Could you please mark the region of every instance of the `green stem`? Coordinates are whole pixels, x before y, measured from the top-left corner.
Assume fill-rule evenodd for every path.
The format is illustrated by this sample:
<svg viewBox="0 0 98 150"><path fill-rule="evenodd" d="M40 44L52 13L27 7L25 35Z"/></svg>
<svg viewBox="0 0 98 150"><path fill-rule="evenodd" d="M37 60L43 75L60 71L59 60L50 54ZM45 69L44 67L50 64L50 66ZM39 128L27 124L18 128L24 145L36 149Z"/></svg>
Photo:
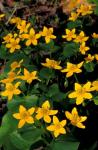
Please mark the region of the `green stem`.
<svg viewBox="0 0 98 150"><path fill-rule="evenodd" d="M74 77L77 83L79 83L78 79L75 73L74 76Z"/></svg>

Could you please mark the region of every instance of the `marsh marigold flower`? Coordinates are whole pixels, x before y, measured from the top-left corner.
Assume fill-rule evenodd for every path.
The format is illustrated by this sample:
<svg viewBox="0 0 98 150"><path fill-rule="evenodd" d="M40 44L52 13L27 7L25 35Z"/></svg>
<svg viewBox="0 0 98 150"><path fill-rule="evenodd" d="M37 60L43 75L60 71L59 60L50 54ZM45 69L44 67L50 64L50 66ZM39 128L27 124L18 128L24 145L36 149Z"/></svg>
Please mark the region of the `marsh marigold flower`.
<svg viewBox="0 0 98 150"><path fill-rule="evenodd" d="M22 37L23 39L27 39L26 44L26 46L30 46L31 44L36 46L38 44L38 40L41 36L41 34L39 33L36 34L34 29L32 28L31 28L28 34L23 34Z"/></svg>
<svg viewBox="0 0 98 150"><path fill-rule="evenodd" d="M98 54L95 54L94 56L97 61L98 61Z"/></svg>
<svg viewBox="0 0 98 150"><path fill-rule="evenodd" d="M21 33L27 33L30 26L30 23L26 23L26 21L25 20L21 20L20 24L17 25L17 29L19 29L21 35Z"/></svg>
<svg viewBox="0 0 98 150"><path fill-rule="evenodd" d="M89 55L85 58L86 63L91 62L94 60L94 56L91 55L91 54L87 54Z"/></svg>
<svg viewBox="0 0 98 150"><path fill-rule="evenodd" d="M79 49L81 53L81 54L85 55L86 53L90 48L86 46L86 43L84 42L82 43L81 44Z"/></svg>
<svg viewBox="0 0 98 150"><path fill-rule="evenodd" d="M36 108L32 107L31 108L27 110L23 105L20 105L19 108L19 113L14 113L13 116L14 118L20 120L18 124L18 128L22 128L23 127L25 123L32 124L34 123L34 118L33 120L32 114L34 113L35 109Z"/></svg>
<svg viewBox="0 0 98 150"><path fill-rule="evenodd" d="M92 94L90 93L91 87L91 82L87 82L87 83L83 85L83 86L78 83L75 83L75 91L69 94L68 97L71 98L76 98L76 104L79 105L83 103L85 99L91 99L92 98Z"/></svg>
<svg viewBox="0 0 98 150"><path fill-rule="evenodd" d="M11 71L13 71L17 68L20 68L23 61L23 59L19 61L20 62L15 61L12 63L11 64Z"/></svg>
<svg viewBox="0 0 98 150"><path fill-rule="evenodd" d="M93 33L92 36L93 38L98 39L98 34L97 33Z"/></svg>
<svg viewBox="0 0 98 150"><path fill-rule="evenodd" d="M68 29L65 30L66 34L67 35L63 35L62 38L64 38L68 41L70 41L76 38L75 30L76 31L75 29L70 30Z"/></svg>
<svg viewBox="0 0 98 150"><path fill-rule="evenodd" d="M57 137L61 134L66 134L66 131L64 127L66 125L67 121L66 120L62 120L60 123L59 119L55 116L53 116L53 124L52 124L46 128L48 129L46 130L52 131L55 137Z"/></svg>
<svg viewBox="0 0 98 150"><path fill-rule="evenodd" d="M86 37L84 32L82 31L78 34L80 35L77 35L74 41L77 43L81 43L86 42L89 38L90 37Z"/></svg>
<svg viewBox="0 0 98 150"><path fill-rule="evenodd" d="M76 107L74 107L71 112L71 113L68 111L65 112L65 114L68 120L69 119L70 120L72 125L77 126L79 128L83 128L84 130L85 127L82 122L83 122L88 118L85 116L80 116L79 117L78 112Z"/></svg>
<svg viewBox="0 0 98 150"><path fill-rule="evenodd" d="M56 37L57 36L53 35L53 28L49 28L48 30L48 28L44 26L43 31L42 30L41 35L45 37L45 42L48 43L52 40L50 39L56 39Z"/></svg>
<svg viewBox="0 0 98 150"><path fill-rule="evenodd" d="M67 62L67 67L64 69L60 71L64 73L67 72L66 77L70 77L71 76L75 73L79 73L83 71L79 68L81 68L83 64L83 62L82 62L78 64L73 64L69 62Z"/></svg>
<svg viewBox="0 0 98 150"><path fill-rule="evenodd" d="M98 81L93 81L92 84L91 91L98 91Z"/></svg>
<svg viewBox="0 0 98 150"><path fill-rule="evenodd" d="M20 49L22 47L19 45L20 39L19 38L13 39L15 38L12 38L9 43L6 44L6 48L9 48L10 53L14 53L13 52Z"/></svg>
<svg viewBox="0 0 98 150"><path fill-rule="evenodd" d="M72 21L76 21L79 15L79 14L75 12L71 12L71 15L68 20Z"/></svg>
<svg viewBox="0 0 98 150"><path fill-rule="evenodd" d="M37 112L36 119L38 119L38 120L43 118L46 123L50 123L51 121L51 117L49 116L54 115L58 113L58 110L51 110L50 108L50 104L48 100L46 101L42 104L42 107L37 109L36 114Z"/></svg>
<svg viewBox="0 0 98 150"><path fill-rule="evenodd" d="M1 43L9 43L10 41L13 37L14 36L10 33L8 34L2 38L5 40Z"/></svg>
<svg viewBox="0 0 98 150"><path fill-rule="evenodd" d="M7 96L9 101L10 100L12 99L14 95L19 95L21 92L18 88L20 84L20 82L17 82L17 83L13 85L12 83L8 83L7 82L5 91L1 92L2 97L3 96Z"/></svg>
<svg viewBox="0 0 98 150"><path fill-rule="evenodd" d="M18 72L17 75L15 72L11 71L8 73L8 77L6 79L2 79L0 82L2 83L6 83L5 84L13 82L16 78L17 79Z"/></svg>
<svg viewBox="0 0 98 150"><path fill-rule="evenodd" d="M16 24L16 25L21 23L21 18L17 17L13 17L10 21L11 24Z"/></svg>
<svg viewBox="0 0 98 150"><path fill-rule="evenodd" d="M0 14L0 20L6 15L4 14Z"/></svg>
<svg viewBox="0 0 98 150"><path fill-rule="evenodd" d="M92 14L93 12L92 5L88 4L83 5L83 4L80 6L81 7L76 10L78 11L76 12L81 13L82 16L89 15L87 14Z"/></svg>
<svg viewBox="0 0 98 150"><path fill-rule="evenodd" d="M37 71L29 72L25 67L24 69L24 75L22 76L18 76L18 78L19 78L26 81L26 82L30 84L33 80L37 80L38 79L37 75Z"/></svg>
<svg viewBox="0 0 98 150"><path fill-rule="evenodd" d="M41 63L43 67L44 66L50 68L51 68L59 70L63 68L60 66L60 60L59 62L54 60L52 60L48 58L46 58L46 63Z"/></svg>

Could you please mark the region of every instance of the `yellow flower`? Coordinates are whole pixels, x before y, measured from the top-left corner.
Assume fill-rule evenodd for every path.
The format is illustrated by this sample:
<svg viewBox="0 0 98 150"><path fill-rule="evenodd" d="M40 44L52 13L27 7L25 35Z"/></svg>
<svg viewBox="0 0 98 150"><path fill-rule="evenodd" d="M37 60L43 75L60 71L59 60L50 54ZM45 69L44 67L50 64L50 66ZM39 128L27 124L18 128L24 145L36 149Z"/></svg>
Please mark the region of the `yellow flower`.
<svg viewBox="0 0 98 150"><path fill-rule="evenodd" d="M69 62L67 62L67 68L66 68L60 71L64 73L67 72L66 77L70 77L71 76L75 73L79 73L83 71L79 68L81 68L83 64L83 62L82 62L78 64L73 64Z"/></svg>
<svg viewBox="0 0 98 150"><path fill-rule="evenodd" d="M13 96L14 95L18 95L22 92L18 89L18 87L20 84L20 82L17 82L14 86L12 83L8 83L7 82L5 91L1 92L2 97L3 96L7 96L9 101L10 100L11 100Z"/></svg>
<svg viewBox="0 0 98 150"><path fill-rule="evenodd" d="M82 43L88 40L89 38L90 37L86 37L84 32L82 30L79 35L77 35L75 40L73 40L77 43Z"/></svg>
<svg viewBox="0 0 98 150"><path fill-rule="evenodd" d="M53 60L52 60L48 58L46 58L46 63L41 63L42 65L46 67L55 69L59 70L63 68L60 66L60 62Z"/></svg>
<svg viewBox="0 0 98 150"><path fill-rule="evenodd" d="M92 85L91 91L95 91L93 90L98 91L98 81L94 81L93 80Z"/></svg>
<svg viewBox="0 0 98 150"><path fill-rule="evenodd" d="M72 39L76 38L76 36L75 31L77 30L73 29L71 30L67 29L65 30L66 34L67 35L63 35L62 38L66 38L67 41L71 41Z"/></svg>
<svg viewBox="0 0 98 150"><path fill-rule="evenodd" d="M0 20L6 15L4 14L0 14Z"/></svg>
<svg viewBox="0 0 98 150"><path fill-rule="evenodd" d="M31 27L29 34L23 34L22 37L23 39L27 39L26 44L26 46L30 46L31 44L36 45L38 44L38 40L41 36L41 34L37 33L39 34L35 34L35 30L32 28Z"/></svg>
<svg viewBox="0 0 98 150"><path fill-rule="evenodd" d="M45 42L48 43L52 40L50 39L56 39L56 37L57 36L53 35L53 28L49 28L48 30L48 28L44 26L43 31L42 30L41 35L45 37Z"/></svg>
<svg viewBox="0 0 98 150"><path fill-rule="evenodd" d="M83 128L84 130L85 127L82 122L83 122L88 118L85 116L80 116L79 117L78 112L76 108L77 107L74 107L71 112L71 113L67 111L65 113L66 117L70 120L72 125L77 126L79 128Z"/></svg>
<svg viewBox="0 0 98 150"><path fill-rule="evenodd" d="M88 4L84 5L81 5L79 9L76 10L78 11L76 12L81 13L82 16L89 15L87 14L92 14L93 12L92 5Z"/></svg>
<svg viewBox="0 0 98 150"><path fill-rule="evenodd" d="M17 25L17 29L21 30L20 31L20 35L22 33L27 33L28 31L29 26L30 28L30 23L26 24L26 21L25 20L21 20L21 23Z"/></svg>
<svg viewBox="0 0 98 150"><path fill-rule="evenodd" d="M9 43L10 41L13 37L14 36L10 33L8 34L4 37L3 36L4 42L2 43Z"/></svg>
<svg viewBox="0 0 98 150"><path fill-rule="evenodd" d="M96 39L98 39L98 34L94 33L93 33L92 37Z"/></svg>
<svg viewBox="0 0 98 150"><path fill-rule="evenodd" d="M34 120L32 116L30 116L34 113L35 109L36 108L32 107L31 108L27 110L23 105L20 105L19 108L19 113L14 113L13 116L14 118L20 120L18 124L18 128L22 128L23 127L25 123L32 124L34 123Z"/></svg>
<svg viewBox="0 0 98 150"><path fill-rule="evenodd" d="M66 131L64 127L66 125L67 121L66 120L62 120L61 123L56 116L53 116L53 124L51 124L51 125L47 127L47 130L54 132L55 133L53 133L55 137L57 137L61 134L66 134Z"/></svg>
<svg viewBox="0 0 98 150"><path fill-rule="evenodd" d="M16 25L21 23L21 18L17 17L15 17L11 19L10 22L12 24L16 24Z"/></svg>
<svg viewBox="0 0 98 150"><path fill-rule="evenodd" d="M11 65L11 71L13 71L17 68L20 68L21 66L22 61L23 63L23 59L19 61L20 62L14 61Z"/></svg>
<svg viewBox="0 0 98 150"><path fill-rule="evenodd" d="M88 55L85 59L86 62L89 63L87 62L92 62L94 60L94 56L93 56L90 54L88 54Z"/></svg>
<svg viewBox="0 0 98 150"><path fill-rule="evenodd" d="M69 94L68 97L71 98L76 98L76 104L78 105L82 104L85 99L91 99L92 98L92 94L89 92L91 89L91 82L88 82L82 86L78 83L75 83L75 91Z"/></svg>
<svg viewBox="0 0 98 150"><path fill-rule="evenodd" d="M26 81L26 82L30 84L32 81L38 79L37 75L37 71L34 71L30 73L27 69L24 68L24 75L22 76L18 76L18 78L19 78Z"/></svg>
<svg viewBox="0 0 98 150"><path fill-rule="evenodd" d="M88 51L90 48L86 46L86 43L84 42L82 43L81 44L79 49L81 53L81 54L85 55L86 51Z"/></svg>
<svg viewBox="0 0 98 150"><path fill-rule="evenodd" d="M8 73L8 77L7 78L0 81L1 83L5 83L5 84L13 82L17 77L17 74L15 72L11 71Z"/></svg>
<svg viewBox="0 0 98 150"><path fill-rule="evenodd" d="M71 11L71 15L68 20L72 21L76 21L79 15L78 13L72 12Z"/></svg>
<svg viewBox="0 0 98 150"><path fill-rule="evenodd" d="M96 54L94 55L96 60L98 61L98 54Z"/></svg>
<svg viewBox="0 0 98 150"><path fill-rule="evenodd" d="M35 112L37 113L36 118L38 120L43 118L46 123L50 123L51 121L51 117L49 116L54 115L58 113L58 110L51 110L50 108L50 104L48 100L43 103L41 108L37 108L39 109Z"/></svg>
<svg viewBox="0 0 98 150"><path fill-rule="evenodd" d="M14 39L13 37L7 45L6 43L6 48L9 48L10 53L12 53L16 50L18 50L22 47L19 45L20 39L18 38Z"/></svg>

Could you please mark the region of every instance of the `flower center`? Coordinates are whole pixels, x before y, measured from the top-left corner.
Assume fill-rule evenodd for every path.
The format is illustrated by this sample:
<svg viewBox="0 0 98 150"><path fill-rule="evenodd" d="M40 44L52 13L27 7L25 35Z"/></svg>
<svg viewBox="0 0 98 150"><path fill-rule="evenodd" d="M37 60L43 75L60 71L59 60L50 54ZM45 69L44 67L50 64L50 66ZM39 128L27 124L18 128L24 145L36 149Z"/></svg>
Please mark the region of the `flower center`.
<svg viewBox="0 0 98 150"><path fill-rule="evenodd" d="M62 128L62 125L58 123L58 124L55 125L56 130L60 130L58 129Z"/></svg>
<svg viewBox="0 0 98 150"><path fill-rule="evenodd" d="M29 113L25 111L21 113L21 119L27 119L29 117Z"/></svg>
<svg viewBox="0 0 98 150"><path fill-rule="evenodd" d="M42 111L44 115L49 115L49 109L47 108L43 108Z"/></svg>

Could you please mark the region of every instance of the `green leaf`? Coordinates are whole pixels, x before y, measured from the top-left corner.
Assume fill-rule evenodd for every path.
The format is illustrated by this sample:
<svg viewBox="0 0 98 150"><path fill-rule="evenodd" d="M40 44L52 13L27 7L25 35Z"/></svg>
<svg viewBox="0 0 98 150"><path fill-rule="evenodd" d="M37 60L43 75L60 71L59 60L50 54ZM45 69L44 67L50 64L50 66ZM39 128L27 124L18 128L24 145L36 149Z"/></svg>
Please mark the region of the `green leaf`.
<svg viewBox="0 0 98 150"><path fill-rule="evenodd" d="M5 46L3 45L1 45L0 50L0 57L1 59L5 59L7 55L7 50Z"/></svg>
<svg viewBox="0 0 98 150"><path fill-rule="evenodd" d="M89 63L84 63L84 68L85 68L87 72L93 72L94 70L95 64L92 62L87 62Z"/></svg>
<svg viewBox="0 0 98 150"><path fill-rule="evenodd" d="M28 140L23 139L21 135L17 132L13 132L10 136L10 140L13 145L20 150L29 150L29 149L31 145Z"/></svg>
<svg viewBox="0 0 98 150"><path fill-rule="evenodd" d="M9 135L15 130L16 130L17 125L17 121L13 118L11 113L10 112L8 113L3 117L2 124L0 128L0 145L4 143L4 139Z"/></svg>
<svg viewBox="0 0 98 150"><path fill-rule="evenodd" d="M73 22L72 21L67 23L67 27L68 29L72 29L78 27L82 27L82 21L81 20L77 20Z"/></svg>
<svg viewBox="0 0 98 150"><path fill-rule="evenodd" d="M62 56L66 58L68 58L74 55L76 55L76 54L79 50L79 45L76 43L65 43L63 46L63 51Z"/></svg>
<svg viewBox="0 0 98 150"><path fill-rule="evenodd" d="M48 92L47 93L48 96L51 97L58 93L59 91L59 89L58 84L52 84L49 88Z"/></svg>
<svg viewBox="0 0 98 150"><path fill-rule="evenodd" d="M41 138L42 130L37 128L33 128L35 127L31 128L29 130L29 127L26 131L24 130L21 136L26 140L29 140L27 141L31 144L33 144L39 141L40 139L41 141Z"/></svg>
<svg viewBox="0 0 98 150"><path fill-rule="evenodd" d="M16 109L16 112L19 108L19 105L23 105L28 108L35 106L36 106L36 105L38 101L38 97L35 95L28 95L21 98L22 97L16 97L11 101L8 102L8 109L13 112L15 112Z"/></svg>
<svg viewBox="0 0 98 150"><path fill-rule="evenodd" d="M79 142L63 141L56 141L52 143L51 147L52 148L48 150L78 150Z"/></svg>
<svg viewBox="0 0 98 150"><path fill-rule="evenodd" d="M39 77L42 81L44 79L49 80L49 79L54 77L54 70L47 68L42 68L40 72L39 73Z"/></svg>
<svg viewBox="0 0 98 150"><path fill-rule="evenodd" d="M95 104L98 105L98 96L97 96L93 98Z"/></svg>

